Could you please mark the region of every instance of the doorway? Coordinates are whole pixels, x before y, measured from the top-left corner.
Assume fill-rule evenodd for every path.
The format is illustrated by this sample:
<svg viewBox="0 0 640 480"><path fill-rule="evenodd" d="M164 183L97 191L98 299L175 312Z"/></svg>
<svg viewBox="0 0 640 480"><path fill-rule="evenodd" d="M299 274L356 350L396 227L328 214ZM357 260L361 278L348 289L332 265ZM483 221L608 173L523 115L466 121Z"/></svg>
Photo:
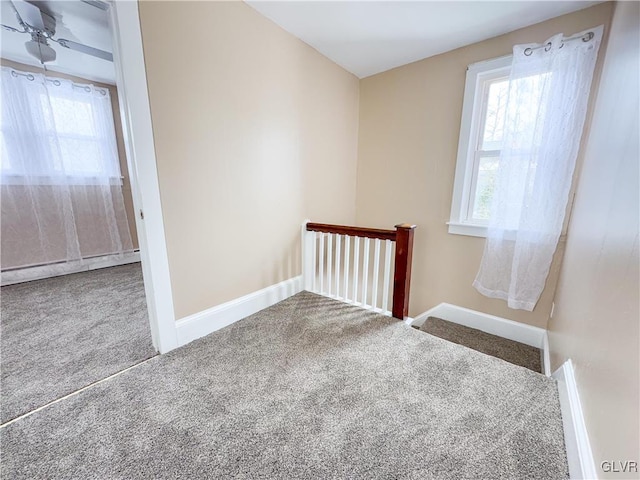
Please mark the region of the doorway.
<svg viewBox="0 0 640 480"><path fill-rule="evenodd" d="M21 1L3 2L2 60L3 90L2 132L2 340L2 400L1 423L5 423L151 358L159 348L157 328L153 329L155 308L148 308L147 294L153 291L149 275L143 273L140 257L147 257L136 215L140 202L136 198L136 175L130 175L132 162L126 160L131 136L120 107L116 68L111 57L113 33L111 4L98 1Z"/></svg>

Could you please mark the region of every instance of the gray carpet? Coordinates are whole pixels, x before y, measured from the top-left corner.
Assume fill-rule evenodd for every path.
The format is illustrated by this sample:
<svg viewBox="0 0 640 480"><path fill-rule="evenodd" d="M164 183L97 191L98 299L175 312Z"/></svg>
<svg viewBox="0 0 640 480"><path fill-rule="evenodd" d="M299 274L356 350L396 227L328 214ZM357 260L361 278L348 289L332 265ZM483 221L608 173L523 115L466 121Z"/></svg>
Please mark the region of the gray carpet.
<svg viewBox="0 0 640 480"><path fill-rule="evenodd" d="M521 366L542 374L541 353L540 349L481 331L434 317L429 317L419 329L430 334L489 355L496 357L516 365Z"/></svg>
<svg viewBox="0 0 640 480"><path fill-rule="evenodd" d="M155 355L152 345L140 265L137 263L2 287L1 292L0 420L5 422Z"/></svg>
<svg viewBox="0 0 640 480"><path fill-rule="evenodd" d="M1 429L1 464L7 479L122 479L305 478L328 479L360 478L463 479L559 479L568 477L557 389L553 379L409 328L403 322L305 292L168 354L159 357Z"/></svg>

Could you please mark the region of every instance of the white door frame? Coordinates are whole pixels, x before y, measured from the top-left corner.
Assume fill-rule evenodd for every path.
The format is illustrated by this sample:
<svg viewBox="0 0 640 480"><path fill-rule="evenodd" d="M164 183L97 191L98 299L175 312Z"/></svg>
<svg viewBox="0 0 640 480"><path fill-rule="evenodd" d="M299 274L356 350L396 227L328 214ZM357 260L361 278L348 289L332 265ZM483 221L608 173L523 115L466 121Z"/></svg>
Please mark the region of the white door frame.
<svg viewBox="0 0 640 480"><path fill-rule="evenodd" d="M153 345L161 353L165 353L177 347L178 343L161 202L145 67L137 0L129 1L117 1L109 0L112 32L114 63L127 160L130 175L137 230L140 246L141 260Z"/></svg>

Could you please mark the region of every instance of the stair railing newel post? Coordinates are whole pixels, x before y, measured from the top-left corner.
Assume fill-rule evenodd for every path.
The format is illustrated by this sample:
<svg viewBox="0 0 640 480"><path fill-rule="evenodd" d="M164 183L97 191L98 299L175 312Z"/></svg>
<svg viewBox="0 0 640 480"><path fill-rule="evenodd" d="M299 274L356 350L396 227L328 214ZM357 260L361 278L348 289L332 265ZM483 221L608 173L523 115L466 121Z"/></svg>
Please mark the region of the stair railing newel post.
<svg viewBox="0 0 640 480"><path fill-rule="evenodd" d="M411 274L413 242L415 227L417 226L408 224L395 225L396 231L396 242L395 259L393 297L392 312L393 317L404 320L408 315Z"/></svg>

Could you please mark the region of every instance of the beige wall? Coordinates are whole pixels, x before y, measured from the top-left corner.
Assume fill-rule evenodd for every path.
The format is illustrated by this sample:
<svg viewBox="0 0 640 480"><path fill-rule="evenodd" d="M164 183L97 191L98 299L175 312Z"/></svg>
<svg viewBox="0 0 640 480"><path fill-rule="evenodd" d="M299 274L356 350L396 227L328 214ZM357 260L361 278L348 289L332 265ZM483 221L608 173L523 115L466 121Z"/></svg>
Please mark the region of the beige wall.
<svg viewBox="0 0 640 480"><path fill-rule="evenodd" d="M360 108L357 186L357 224L382 228L404 221L419 225L415 237L410 315L417 315L442 302L446 302L541 327L546 327L561 258L558 251L542 298L533 312L507 309L505 302L481 296L471 285L478 270L484 245L484 238L448 234L445 222L449 220L459 133L466 68L469 64L509 54L514 44L540 42L559 32L569 35L600 24L609 24L613 4L607 3L573 13L367 78L360 82ZM600 55L600 60L596 69L595 86L604 55Z"/></svg>
<svg viewBox="0 0 640 480"><path fill-rule="evenodd" d="M569 229L565 256L558 285L554 315L549 324L552 361L554 369L570 357L573 361L582 405L598 472L604 478L638 478L638 474L606 474L599 469L603 460L640 460L639 378L640 374L639 341L639 215L639 165L640 5L636 2L620 2L616 7L601 83L596 102L591 132L587 145Z"/></svg>
<svg viewBox="0 0 640 480"><path fill-rule="evenodd" d="M12 268L66 259L66 250L63 237L53 221L51 225L51 239L54 244L57 237L61 240L58 253L52 253L51 257L41 257L37 252L42 252L37 242L37 234L34 238L32 231L33 223L30 218L17 219L2 217L2 268ZM138 242L127 160L125 152L117 90L115 86L48 70L46 76L62 78L79 83L89 83L109 90L120 163L120 169L124 178L122 182L122 192L129 230L134 248L138 249ZM100 255L110 248L110 242L101 242L100 235L104 235L103 223L97 224L94 219L82 215L82 209L78 209L78 235L90 240L82 242L84 256ZM0 65L26 72L43 73L41 68L0 58ZM13 198L28 194L20 185L2 185L2 201L6 201L9 189ZM40 201L45 206L50 200L50 187L42 187L38 189L30 189L31 193L41 190ZM120 226L125 231L127 223ZM82 192L90 190L86 187ZM28 248L32 243L34 248ZM72 198L74 193L72 188Z"/></svg>
<svg viewBox="0 0 640 480"><path fill-rule="evenodd" d="M300 274L300 224L306 217L320 222L353 223L355 218L358 104L358 79L241 2L142 2L139 6L170 271L176 317L181 318Z"/></svg>

